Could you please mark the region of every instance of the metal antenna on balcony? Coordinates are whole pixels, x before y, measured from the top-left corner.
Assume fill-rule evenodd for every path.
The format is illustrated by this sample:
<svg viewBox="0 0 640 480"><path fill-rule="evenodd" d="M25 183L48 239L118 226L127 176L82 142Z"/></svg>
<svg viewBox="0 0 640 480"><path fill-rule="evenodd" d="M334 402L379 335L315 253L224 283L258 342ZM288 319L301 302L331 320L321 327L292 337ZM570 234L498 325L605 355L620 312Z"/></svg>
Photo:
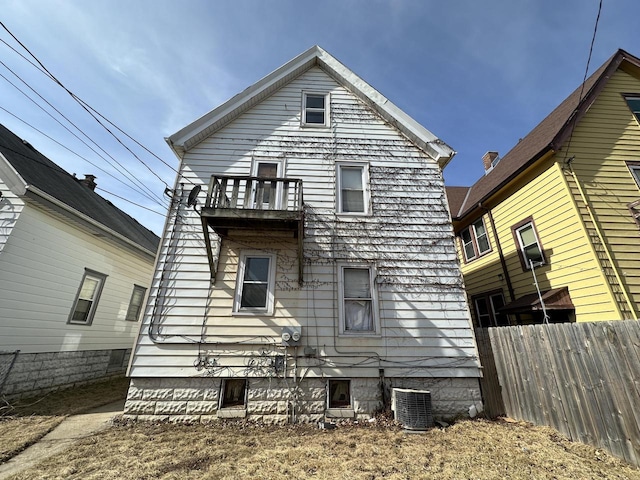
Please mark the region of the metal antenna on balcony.
<svg viewBox="0 0 640 480"><path fill-rule="evenodd" d="M196 211L197 213L196 207L198 202L197 198L201 190L201 185L197 185L192 188L192 189L189 194L187 202L187 206L189 207L193 207L194 211Z"/></svg>

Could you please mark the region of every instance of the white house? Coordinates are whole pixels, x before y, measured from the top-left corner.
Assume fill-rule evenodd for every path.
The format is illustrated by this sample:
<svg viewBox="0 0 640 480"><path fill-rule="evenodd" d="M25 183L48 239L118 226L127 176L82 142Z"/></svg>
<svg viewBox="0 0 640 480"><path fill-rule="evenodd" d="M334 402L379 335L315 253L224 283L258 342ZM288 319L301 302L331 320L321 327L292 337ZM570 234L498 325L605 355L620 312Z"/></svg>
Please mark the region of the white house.
<svg viewBox="0 0 640 480"><path fill-rule="evenodd" d="M48 390L124 373L139 323L140 311L152 277L154 260L159 238L95 192L95 177L89 175L83 180L76 179L0 124L0 394L8 398L38 394Z"/></svg>
<svg viewBox="0 0 640 480"><path fill-rule="evenodd" d="M316 421L332 417L366 418L389 404L391 388L404 387L430 391L434 417L455 416L480 403L479 380L480 366L459 268L441 171L455 152L321 48L313 47L167 139L181 163L145 316L130 365L131 385L124 413L131 418L199 421L215 418L243 417L280 422Z"/></svg>

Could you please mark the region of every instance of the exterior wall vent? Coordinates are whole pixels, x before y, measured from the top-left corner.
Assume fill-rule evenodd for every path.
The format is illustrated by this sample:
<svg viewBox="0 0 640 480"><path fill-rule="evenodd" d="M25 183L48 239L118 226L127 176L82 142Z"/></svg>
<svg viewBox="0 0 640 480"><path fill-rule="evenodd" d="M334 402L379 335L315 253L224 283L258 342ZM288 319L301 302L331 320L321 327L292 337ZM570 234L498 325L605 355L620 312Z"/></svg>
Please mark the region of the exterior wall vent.
<svg viewBox="0 0 640 480"><path fill-rule="evenodd" d="M431 397L430 391L425 391L397 388L393 388L392 393L392 410L397 421L401 423L405 429L412 430L425 430L434 426Z"/></svg>

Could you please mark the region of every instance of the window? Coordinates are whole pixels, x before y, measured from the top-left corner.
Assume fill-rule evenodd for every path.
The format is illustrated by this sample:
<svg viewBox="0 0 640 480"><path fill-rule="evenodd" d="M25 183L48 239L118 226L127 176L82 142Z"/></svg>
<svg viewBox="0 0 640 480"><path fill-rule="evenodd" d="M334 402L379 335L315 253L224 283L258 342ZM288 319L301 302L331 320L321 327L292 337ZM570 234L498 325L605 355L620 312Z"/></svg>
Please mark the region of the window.
<svg viewBox="0 0 640 480"><path fill-rule="evenodd" d="M270 315L273 313L274 295L275 273L275 255L247 252L241 254L237 276L236 291L234 305L234 313L245 313L266 314Z"/></svg>
<svg viewBox="0 0 640 480"><path fill-rule="evenodd" d="M351 408L350 380L346 380L328 379L328 408Z"/></svg>
<svg viewBox="0 0 640 480"><path fill-rule="evenodd" d="M530 269L532 263L534 267L545 263L543 252L534 225L533 220L531 217L511 228L513 233L522 265L524 269Z"/></svg>
<svg viewBox="0 0 640 480"><path fill-rule="evenodd" d="M639 188L640 188L640 162L627 162L627 165L635 181Z"/></svg>
<svg viewBox="0 0 640 480"><path fill-rule="evenodd" d="M491 250L489 241L483 218L481 218L462 231L460 237L462 241L463 249L466 261L469 261L483 255Z"/></svg>
<svg viewBox="0 0 640 480"><path fill-rule="evenodd" d="M342 333L351 334L375 334L377 330L377 305L374 284L375 275L372 266L348 266L339 266L340 317Z"/></svg>
<svg viewBox="0 0 640 480"><path fill-rule="evenodd" d="M89 325L92 323L103 286L107 276L91 270L86 269L79 289L69 318L68 323L83 324Z"/></svg>
<svg viewBox="0 0 640 480"><path fill-rule="evenodd" d="M638 121L640 121L640 95L624 95L625 100L628 106Z"/></svg>
<svg viewBox="0 0 640 480"><path fill-rule="evenodd" d="M225 379L224 382L222 396L220 404L220 408L236 408L245 406L246 390L246 379Z"/></svg>
<svg viewBox="0 0 640 480"><path fill-rule="evenodd" d="M126 350L122 349L118 349L114 350L111 350L110 354L109 361L107 368L107 372L113 372L111 371L121 370L124 366L124 361L126 353Z"/></svg>
<svg viewBox="0 0 640 480"><path fill-rule="evenodd" d="M138 321L139 319L140 312L142 309L143 302L146 291L146 288L134 284L134 287L131 298L125 319L128 321Z"/></svg>
<svg viewBox="0 0 640 480"><path fill-rule="evenodd" d="M369 204L366 185L368 185L368 172L365 164L337 164L337 209L338 213L358 214L367 214L369 209L368 204Z"/></svg>
<svg viewBox="0 0 640 480"><path fill-rule="evenodd" d="M282 202L282 186L273 181L258 183L253 186L253 202L254 208L261 209L280 209ZM252 176L260 178L283 178L283 159L254 159L252 166Z"/></svg>
<svg viewBox="0 0 640 480"><path fill-rule="evenodd" d="M324 127L329 126L329 95L324 93L312 92L303 92L302 125L307 126L317 126Z"/></svg>
<svg viewBox="0 0 640 480"><path fill-rule="evenodd" d="M475 310L478 326L483 328L509 325L508 318L505 314L499 313L499 309L505 305L503 296L501 292L493 292L480 295L473 298L473 303Z"/></svg>

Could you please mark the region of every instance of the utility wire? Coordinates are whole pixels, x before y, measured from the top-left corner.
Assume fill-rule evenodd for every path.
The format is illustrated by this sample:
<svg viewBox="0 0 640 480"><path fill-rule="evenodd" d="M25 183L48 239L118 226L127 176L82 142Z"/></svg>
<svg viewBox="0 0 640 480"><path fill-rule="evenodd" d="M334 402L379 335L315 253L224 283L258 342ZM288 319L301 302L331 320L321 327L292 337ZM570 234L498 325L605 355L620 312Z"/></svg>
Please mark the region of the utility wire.
<svg viewBox="0 0 640 480"><path fill-rule="evenodd" d="M70 90L46 68L42 62L0 21L0 25L37 63L41 67L39 68L14 49L13 50L35 67L42 72L69 94L86 112L115 139L168 188L170 187L163 179L140 158L113 133L96 115L103 119L131 140L173 171L179 174L179 171L150 150L92 107L86 102L76 95ZM184 179L193 184L190 179Z"/></svg>
<svg viewBox="0 0 640 480"><path fill-rule="evenodd" d="M145 194L145 192L141 192L108 171L71 149L28 122L1 106L0 109L22 123L26 125L48 139L94 167L128 188L132 189L137 193ZM157 203L156 200L147 196L151 200Z"/></svg>
<svg viewBox="0 0 640 480"><path fill-rule="evenodd" d="M147 210L155 214L159 215L163 217L167 217L165 213L158 212L152 209L139 204L132 201L124 197L123 197L99 187L96 186L96 190L99 190L124 201L143 209Z"/></svg>
<svg viewBox="0 0 640 480"><path fill-rule="evenodd" d="M143 191L139 191L155 202L159 202L163 206L164 199L156 195L145 185L140 181L115 159L94 141L76 125L37 92L4 63L0 61L0 63L54 110L81 133L99 149L103 152L130 176L125 175L122 171L98 152L85 141L72 131L21 89L4 75L0 73L1 77L44 112L82 143L116 170L131 181L138 184L142 188L149 192L148 194Z"/></svg>

